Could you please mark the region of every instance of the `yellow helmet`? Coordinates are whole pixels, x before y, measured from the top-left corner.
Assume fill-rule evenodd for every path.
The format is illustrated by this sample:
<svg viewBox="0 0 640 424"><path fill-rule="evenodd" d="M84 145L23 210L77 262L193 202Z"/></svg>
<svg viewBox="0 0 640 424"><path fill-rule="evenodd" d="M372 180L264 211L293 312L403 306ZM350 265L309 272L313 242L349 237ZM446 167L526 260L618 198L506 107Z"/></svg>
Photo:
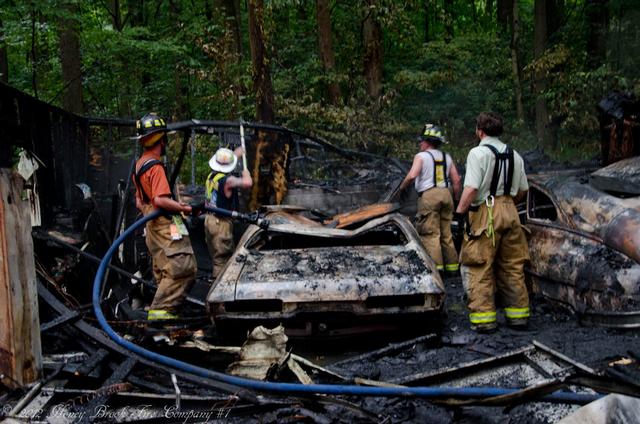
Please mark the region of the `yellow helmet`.
<svg viewBox="0 0 640 424"><path fill-rule="evenodd" d="M440 127L436 126L432 124L425 124L424 128L418 138L418 141L426 141L446 144L447 141Z"/></svg>

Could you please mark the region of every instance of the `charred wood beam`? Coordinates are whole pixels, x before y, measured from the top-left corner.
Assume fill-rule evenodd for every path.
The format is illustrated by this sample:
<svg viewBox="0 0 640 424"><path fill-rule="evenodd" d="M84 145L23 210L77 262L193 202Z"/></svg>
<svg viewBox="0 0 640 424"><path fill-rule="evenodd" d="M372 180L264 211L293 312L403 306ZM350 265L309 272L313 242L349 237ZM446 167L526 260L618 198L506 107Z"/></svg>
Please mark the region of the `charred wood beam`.
<svg viewBox="0 0 640 424"><path fill-rule="evenodd" d="M40 231L34 231L33 236L40 239L48 240L67 248L87 259L98 264L103 260L96 256L82 250L66 242L55 237ZM114 265L108 265L109 269L113 270L122 275L133 280L140 282L145 285L152 288L157 288L157 285L153 282L137 276L121 268ZM187 295L186 300L192 303L200 306L204 306L204 301L188 296Z"/></svg>
<svg viewBox="0 0 640 424"><path fill-rule="evenodd" d="M166 386L160 384L154 383L134 375L127 376L127 381L136 386L149 390L151 390L157 393L162 394L170 395L174 392Z"/></svg>
<svg viewBox="0 0 640 424"><path fill-rule="evenodd" d="M547 353L552 355L565 362L570 364L580 370L592 375L599 375L596 371L589 367L572 359L561 353L556 351L549 347L535 340L531 343L537 348L546 352Z"/></svg>
<svg viewBox="0 0 640 424"><path fill-rule="evenodd" d="M93 126L129 126L135 128L136 123L135 119L106 118L93 117L86 117L88 125Z"/></svg>
<svg viewBox="0 0 640 424"><path fill-rule="evenodd" d="M617 393L636 397L640 397L640 390L637 381L625 381L607 376L587 375L578 375L567 379L567 383L588 387L596 391L601 392Z"/></svg>
<svg viewBox="0 0 640 424"><path fill-rule="evenodd" d="M176 396L169 394L164 394L141 392L131 392L127 391L114 393L113 396L136 399L159 400L173 400ZM75 396L82 395L93 395L101 393L97 390L79 389L72 389L52 387L44 387L41 392L65 395L71 395ZM228 401L228 397L208 395L182 395L182 399L186 401L199 402L224 402Z"/></svg>
<svg viewBox="0 0 640 424"><path fill-rule="evenodd" d="M525 354L530 353L536 349L532 346L526 346L504 354L485 359L469 362L456 367L447 367L439 369L391 379L389 383L405 385L429 384L439 380L448 379L461 375L467 375L479 370L484 369L488 367L515 361L523 358Z"/></svg>
<svg viewBox="0 0 640 424"><path fill-rule="evenodd" d="M640 393L640 382L630 375L625 374L622 370L613 368L609 368L605 370L605 374L626 384L628 384L636 388Z"/></svg>
<svg viewBox="0 0 640 424"><path fill-rule="evenodd" d="M341 367L347 364L355 362L371 361L381 357L395 353L415 344L438 340L436 334L428 334L400 343L392 343L385 347L377 350L372 351L331 364L331 368Z"/></svg>
<svg viewBox="0 0 640 424"><path fill-rule="evenodd" d="M58 327L69 322L80 318L80 314L76 311L71 311L68 313L60 316L48 322L41 324L40 329L41 333L44 333L50 330Z"/></svg>
<svg viewBox="0 0 640 424"><path fill-rule="evenodd" d="M182 378L193 383L233 395L252 403L259 404L270 403L272 399L269 399L264 396L259 397L254 393L243 388L211 379L198 376L166 366L162 365L138 355L128 350L117 344L105 335L102 331L83 320L78 320L72 325L85 336L92 340L106 349L124 356L134 358L140 363L158 370L169 374L173 373ZM70 310L52 294L46 288L40 281L38 284L38 293L42 300L57 312L62 315Z"/></svg>
<svg viewBox="0 0 640 424"><path fill-rule="evenodd" d="M193 131L189 132L184 131L183 138L181 149L175 164L169 181L170 185L168 185L172 188L174 187L181 167L185 157L188 143L189 139L193 137L195 143L195 131L191 130Z"/></svg>
<svg viewBox="0 0 640 424"><path fill-rule="evenodd" d="M132 357L129 357L122 362L114 371L112 375L103 383L102 390L121 382L122 382L133 369L138 362L136 358ZM87 411L92 412L100 405L104 405L111 395L108 391L106 394L100 395L94 398L82 407ZM95 414L90 413L86 414L83 414L83 418L78 422L81 424L92 423L96 419ZM102 393L104 392L98 391L98 392Z"/></svg>
<svg viewBox="0 0 640 424"><path fill-rule="evenodd" d="M74 375L80 376L81 375L85 376L90 374L98 365L106 359L109 354L107 350L100 348L92 354L77 370Z"/></svg>

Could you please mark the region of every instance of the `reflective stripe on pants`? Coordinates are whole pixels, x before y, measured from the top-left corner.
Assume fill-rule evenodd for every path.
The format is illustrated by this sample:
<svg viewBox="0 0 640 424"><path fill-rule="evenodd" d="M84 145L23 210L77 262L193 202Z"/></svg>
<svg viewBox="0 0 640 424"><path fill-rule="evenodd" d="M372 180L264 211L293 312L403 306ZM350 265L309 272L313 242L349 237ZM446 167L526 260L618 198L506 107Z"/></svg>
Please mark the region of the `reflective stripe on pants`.
<svg viewBox="0 0 640 424"><path fill-rule="evenodd" d="M458 263L455 263L451 264L446 264L444 267L445 271L454 272L455 272L459 271L460 267L460 264Z"/></svg>
<svg viewBox="0 0 640 424"><path fill-rule="evenodd" d="M519 319L528 318L530 315L530 311L528 307L524 307L526 308L506 308L504 309L506 318L511 320L515 319Z"/></svg>
<svg viewBox="0 0 640 424"><path fill-rule="evenodd" d="M473 324L483 324L496 322L496 311L490 311L488 312L478 312L470 313L469 316L470 322Z"/></svg>

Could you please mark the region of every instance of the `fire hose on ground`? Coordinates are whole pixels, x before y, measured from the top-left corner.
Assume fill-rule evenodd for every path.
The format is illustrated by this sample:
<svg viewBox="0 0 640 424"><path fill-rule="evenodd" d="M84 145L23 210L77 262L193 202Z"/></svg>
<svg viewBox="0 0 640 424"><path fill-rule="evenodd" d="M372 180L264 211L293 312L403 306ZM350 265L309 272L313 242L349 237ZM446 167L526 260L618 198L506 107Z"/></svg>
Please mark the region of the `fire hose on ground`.
<svg viewBox="0 0 640 424"><path fill-rule="evenodd" d="M167 213L157 210L137 221L124 231L112 244L101 261L94 280L92 299L94 311L101 328L119 345L151 361L205 378L230 384L254 391L297 395L308 394L383 397L417 397L429 399L482 399L513 394L522 390L517 388L481 387L386 387L332 384L304 384L260 381L233 376L194 365L146 349L124 338L115 332L108 323L101 309L100 302L101 286L112 257L124 240L147 222ZM586 404L601 398L601 394L587 394L564 391L556 391L539 399L543 402L574 404ZM206 211L224 216L242 220L267 228L270 223L255 214L245 214L218 208L204 207Z"/></svg>

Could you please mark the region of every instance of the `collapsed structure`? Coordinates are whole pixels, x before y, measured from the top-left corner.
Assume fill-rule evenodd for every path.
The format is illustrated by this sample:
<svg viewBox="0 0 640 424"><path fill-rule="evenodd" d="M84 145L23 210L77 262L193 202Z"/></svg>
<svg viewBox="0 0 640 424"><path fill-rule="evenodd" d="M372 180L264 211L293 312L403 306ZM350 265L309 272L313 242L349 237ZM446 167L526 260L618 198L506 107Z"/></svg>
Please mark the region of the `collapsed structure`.
<svg viewBox="0 0 640 424"><path fill-rule="evenodd" d="M525 422L554 422L576 410L577 406L611 393L639 396L637 381L640 344L635 333L579 326L573 316L540 299L535 300L531 334L502 329L494 336L475 336L466 330L464 298L459 278L442 281L413 237L408 220L383 206L382 213L340 213L380 201L407 170L402 162L337 148L326 142L279 127L247 123L251 160L263 188L246 200L246 204L280 202L303 206L267 210L263 216L273 224L272 231L249 227L226 271L211 287L204 276L188 296L193 309L203 311L206 302L215 320L252 318L252 324L274 324L300 311L301 325L289 334L353 335L345 329L357 311L390 312L447 312L438 335L425 321L411 320L400 325L423 336L392 334L403 341L377 349L388 342L376 333L366 346L342 341L305 351L305 343L294 343L297 352L328 358L319 365L282 349L283 333L257 332L257 340L272 341L268 353L259 356L267 385L237 385L214 377L235 363L254 360L248 346L238 359L239 346L218 346L219 338L208 319L175 327L152 344L136 314L155 287L145 274L146 251L134 237L127 238L106 273L98 303L121 338L143 344L159 356L146 356L107 336L91 313L91 280L105 251L136 218L129 206L131 146L119 155L117 129L133 128L133 121L87 119L70 115L2 85L3 128L2 167L9 167L18 159L21 169L40 167L20 184L32 220L37 279L43 357L30 387L3 376L2 385L13 389L0 392L0 403L9 404L4 416L58 422L63 415L67 422L169 420L260 419L266 422L301 419L317 421L451 421L482 416L486 422L501 422L507 417ZM634 326L639 282L634 247L637 204L635 197L608 199L589 184L589 175L579 170L576 185L554 184L559 174L536 177L526 207L527 220L541 232L532 234L532 274L542 295L568 305L590 321L613 326ZM185 200L200 196L195 179L198 137L210 137L206 145L213 152L215 143L238 144L237 122L195 120L172 124L181 134L171 181L176 182L183 163L192 165L178 194ZM592 234L584 230L579 208L571 206L587 190L611 216L595 211ZM581 256L586 244L595 269L580 277L582 264L566 255ZM159 358L183 358L213 373L203 375ZM279 386L299 381L310 387L307 393L332 392L323 398L302 395L302 386ZM557 230L580 235L581 239L548 235ZM208 275L206 253L197 257L203 274ZM23 147L30 154L14 159L13 147ZM554 238L573 247L543 246ZM330 300L326 295L330 286L341 287ZM427 397L429 401L404 398L407 394ZM538 254L533 254L534 243L542 243ZM264 291L251 284L269 284ZM488 409L507 404L507 410ZM341 186L333 183L340 174Z"/></svg>

